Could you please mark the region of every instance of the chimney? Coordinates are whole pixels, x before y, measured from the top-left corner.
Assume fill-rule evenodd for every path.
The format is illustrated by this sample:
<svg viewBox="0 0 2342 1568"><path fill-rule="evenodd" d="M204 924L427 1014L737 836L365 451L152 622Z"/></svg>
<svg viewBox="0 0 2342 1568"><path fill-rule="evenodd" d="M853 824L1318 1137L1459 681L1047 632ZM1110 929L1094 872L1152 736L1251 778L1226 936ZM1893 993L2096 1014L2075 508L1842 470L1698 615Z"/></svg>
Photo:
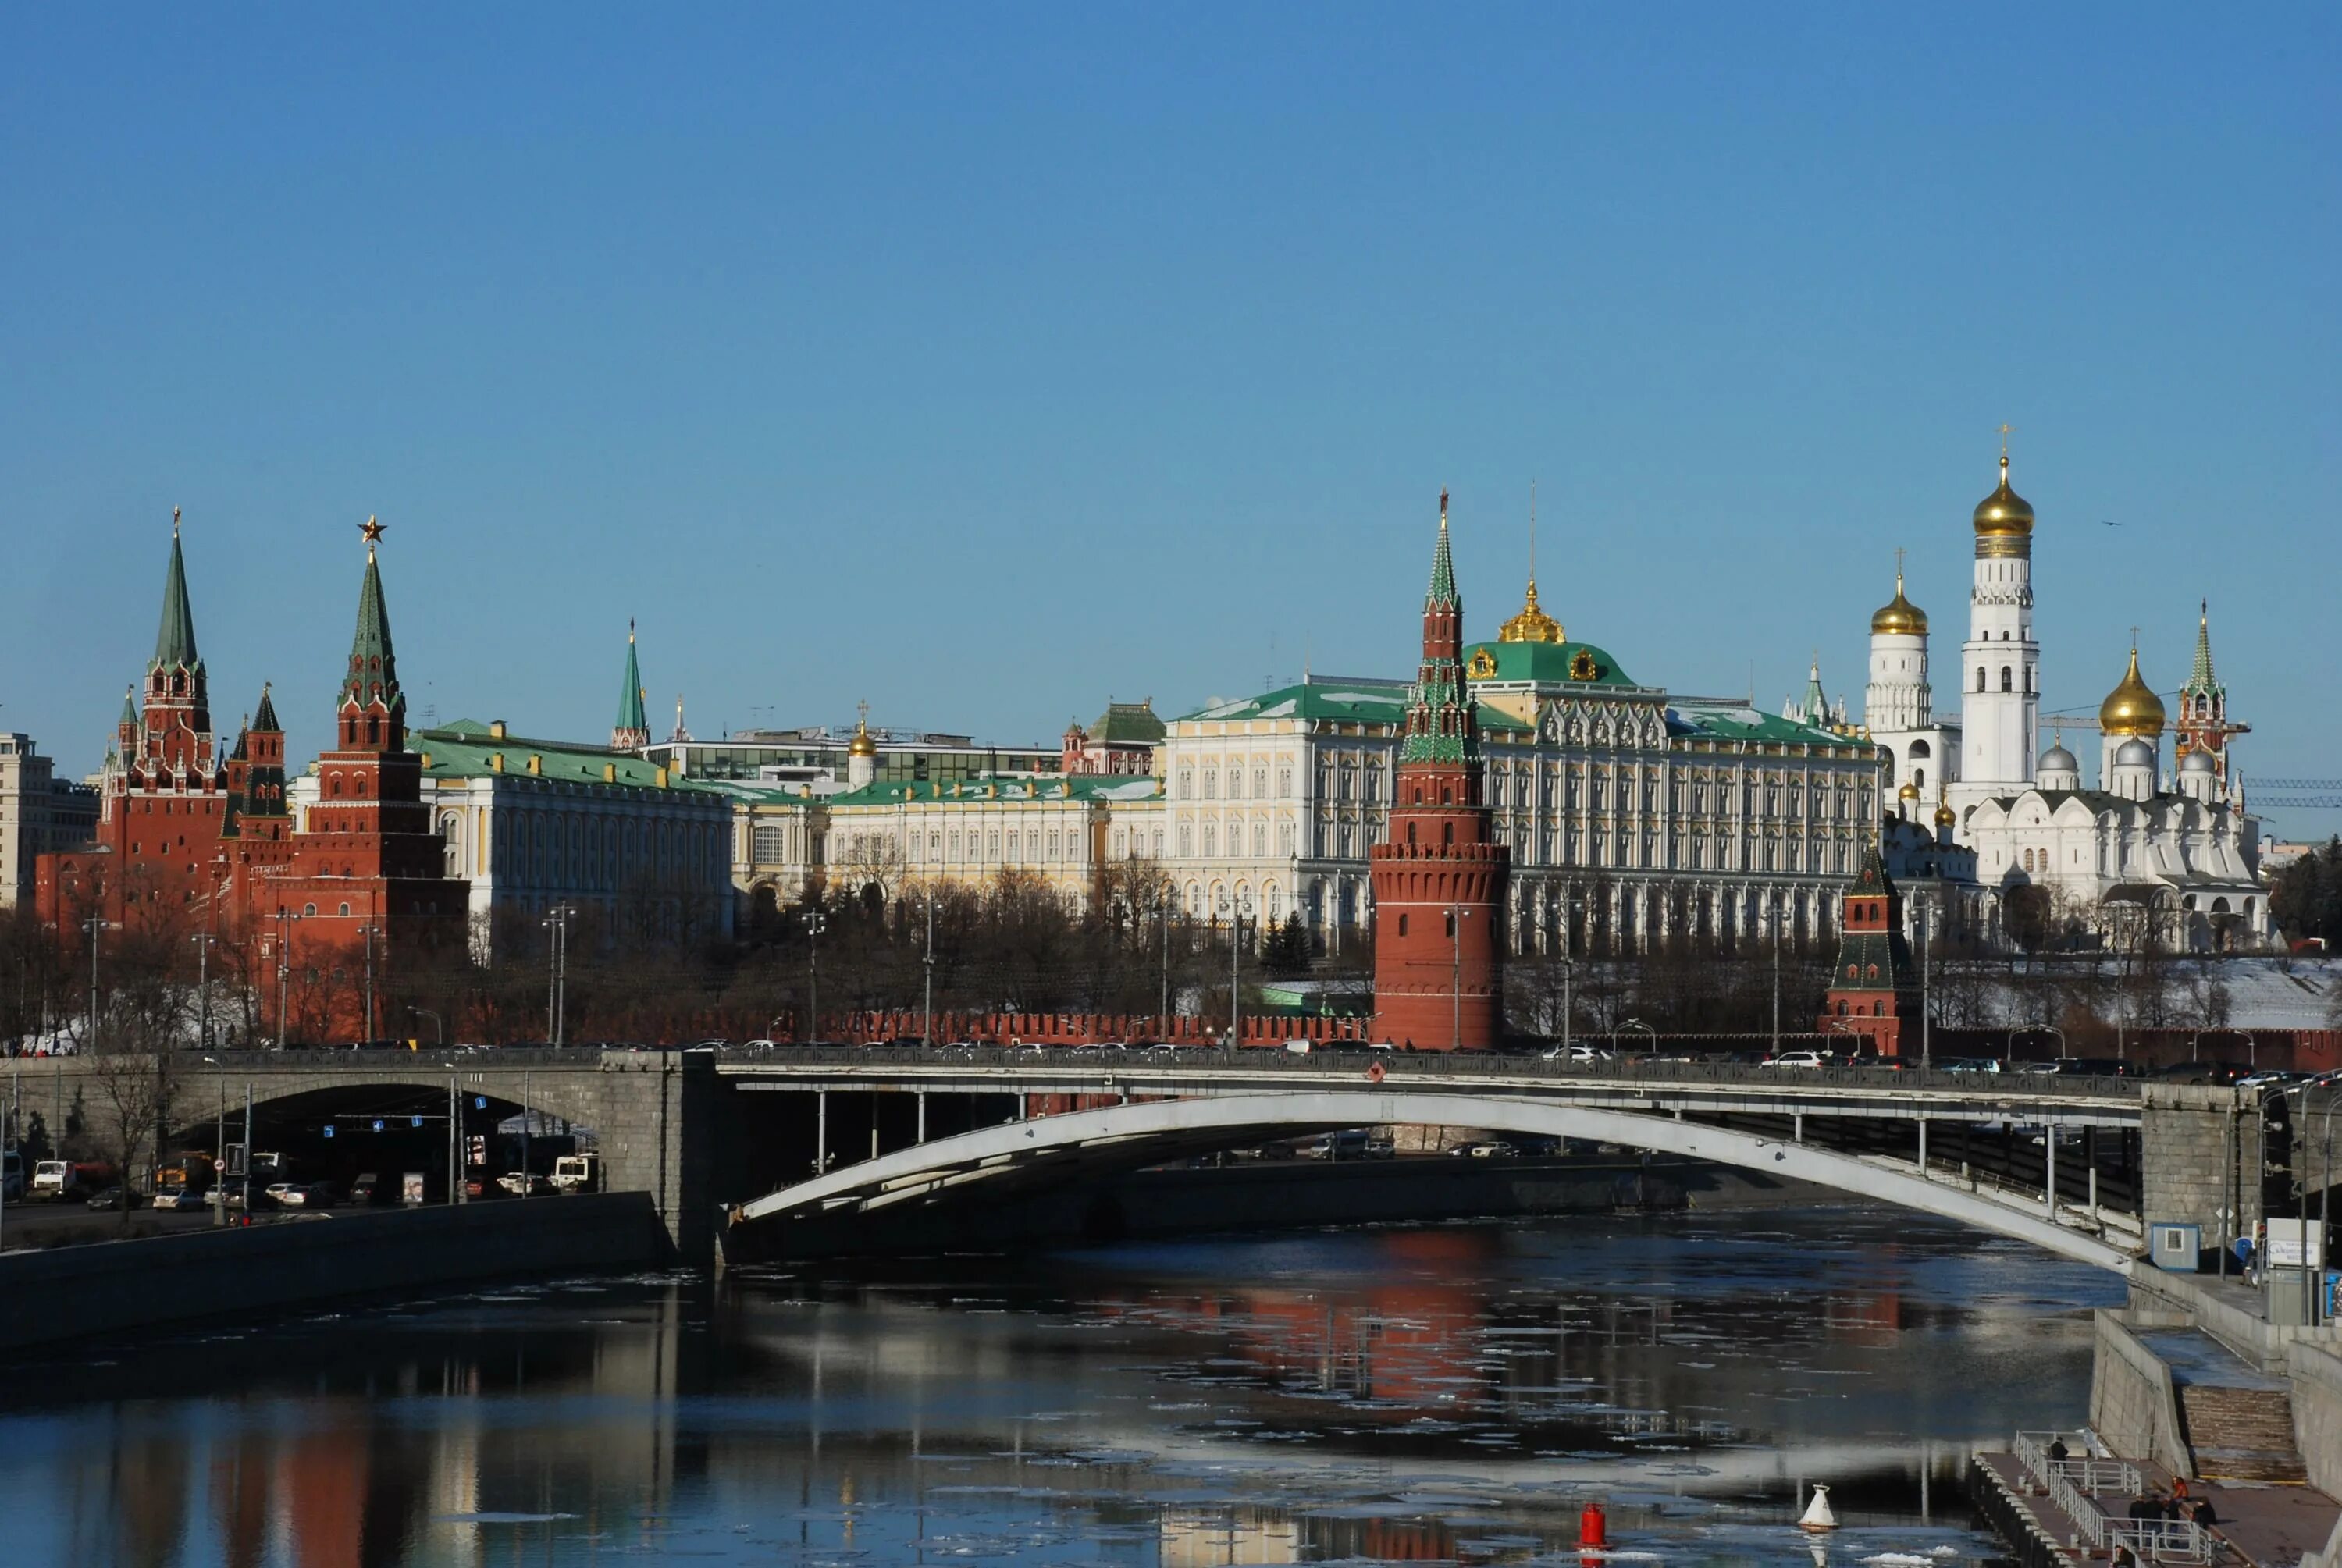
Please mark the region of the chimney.
<svg viewBox="0 0 2342 1568"><path fill-rule="evenodd" d="M505 721L499 719L490 722L489 734L491 739L502 740L506 738L507 731Z"/></svg>

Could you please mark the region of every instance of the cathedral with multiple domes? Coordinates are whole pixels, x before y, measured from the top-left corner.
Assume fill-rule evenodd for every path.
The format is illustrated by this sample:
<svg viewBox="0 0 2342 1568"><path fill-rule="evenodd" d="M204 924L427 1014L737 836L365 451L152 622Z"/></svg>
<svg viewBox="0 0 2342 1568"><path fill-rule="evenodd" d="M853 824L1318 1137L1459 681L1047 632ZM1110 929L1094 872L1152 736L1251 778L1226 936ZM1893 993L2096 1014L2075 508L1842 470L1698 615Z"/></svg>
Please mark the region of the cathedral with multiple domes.
<svg viewBox="0 0 2342 1568"><path fill-rule="evenodd" d="M2012 489L2004 449L1998 486L1973 512L1975 561L1967 637L1960 648L1958 714L1937 714L1928 666L1928 616L1908 597L1899 568L1894 598L1873 614L1863 728L1878 749L1897 805L1884 839L1891 870L1933 877L1956 918L1997 941L2025 935L2047 943L2154 941L2168 948L2198 950L2257 946L2272 934L2255 828L2227 744L2247 727L2228 722L2225 692L2213 673L2207 612L2200 615L2193 668L2177 695L2180 714L2169 768L2161 753L2169 711L2142 674L2138 648L2094 716L2052 717L2052 744L2041 748L2040 649L2035 632L2031 560L2035 510ZM2100 735L2093 780L2057 731L2067 727Z"/></svg>

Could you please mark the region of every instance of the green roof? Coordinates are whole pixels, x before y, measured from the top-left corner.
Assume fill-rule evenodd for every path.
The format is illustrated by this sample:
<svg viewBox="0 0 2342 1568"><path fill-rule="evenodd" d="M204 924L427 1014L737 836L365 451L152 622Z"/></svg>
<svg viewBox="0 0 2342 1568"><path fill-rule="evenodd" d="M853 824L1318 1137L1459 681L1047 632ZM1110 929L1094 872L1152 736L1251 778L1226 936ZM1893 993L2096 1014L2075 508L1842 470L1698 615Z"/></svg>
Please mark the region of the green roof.
<svg viewBox="0 0 2342 1568"><path fill-rule="evenodd" d="M1532 643L1484 642L1468 644L1465 651L1466 669L1470 673L1485 651L1496 663L1495 674L1471 678L1504 682L1625 687L1636 685L1606 651L1592 644L1581 642Z"/></svg>
<svg viewBox="0 0 2342 1568"><path fill-rule="evenodd" d="M625 669L622 678L622 690L615 726L616 731L648 734L644 690L638 666L634 626L630 622Z"/></svg>
<svg viewBox="0 0 2342 1568"><path fill-rule="evenodd" d="M511 735L495 739L486 726L466 719L438 728L409 733L408 748L427 757L426 777L458 778L496 776L499 771L489 759L501 754L504 777L541 777L560 782L598 784L610 783L638 787L658 787L660 767L638 756L579 743L550 741ZM532 755L539 760L538 774L531 775L528 765ZM686 781L672 780L677 788Z"/></svg>
<svg viewBox="0 0 2342 1568"><path fill-rule="evenodd" d="M1256 697L1215 705L1182 716L1181 722L1299 718L1307 720L1385 724L1403 728L1409 704L1409 686L1400 682L1330 680L1308 682L1267 692ZM1476 721L1483 731L1523 730L1530 727L1507 714L1480 704Z"/></svg>
<svg viewBox="0 0 2342 1568"><path fill-rule="evenodd" d="M1153 712L1150 698L1136 704L1110 702L1107 710L1086 730L1088 740L1103 744L1155 744L1163 742L1167 732L1163 720Z"/></svg>
<svg viewBox="0 0 2342 1568"><path fill-rule="evenodd" d="M1845 734L1759 710L1751 704L1677 704L1668 706L1666 717L1670 734L1741 742L1867 747L1872 744L1860 736Z"/></svg>
<svg viewBox="0 0 2342 1568"><path fill-rule="evenodd" d="M378 701L387 709L403 708L384 592L371 536L347 674L341 691L341 701L363 705Z"/></svg>
<svg viewBox="0 0 2342 1568"><path fill-rule="evenodd" d="M1446 496L1443 491L1439 531L1436 546L1434 563L1426 602L1426 609L1460 607L1460 599L1455 581L1446 508Z"/></svg>
<svg viewBox="0 0 2342 1568"><path fill-rule="evenodd" d="M175 667L194 670L199 664L191 605L185 580L184 558L175 514L175 528L166 575L163 610L152 667L162 670Z"/></svg>

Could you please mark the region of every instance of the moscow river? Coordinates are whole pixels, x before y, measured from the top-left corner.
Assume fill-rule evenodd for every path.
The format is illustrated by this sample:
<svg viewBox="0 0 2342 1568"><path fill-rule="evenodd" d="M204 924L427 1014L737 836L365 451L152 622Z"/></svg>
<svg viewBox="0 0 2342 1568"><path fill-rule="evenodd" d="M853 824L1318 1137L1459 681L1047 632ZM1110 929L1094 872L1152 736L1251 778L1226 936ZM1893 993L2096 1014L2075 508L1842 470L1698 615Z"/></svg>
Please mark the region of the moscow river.
<svg viewBox="0 0 2342 1568"><path fill-rule="evenodd" d="M720 1289L685 1276L576 1279L145 1336L0 1367L0 1563L76 1565L493 1565L674 1562L798 1565L1576 1562L1579 1510L1606 1505L1613 1560L1641 1563L1953 1568L1999 1554L1969 1516L1966 1457L2023 1426L2077 1425L2087 1413L2091 1306L2120 1304L2115 1277L1939 1222L1878 1209L1777 1209L1209 1238L1001 1257L950 1256L730 1275ZM1811 1541L1791 1523L1811 1483L1827 1483L1843 1530Z"/></svg>

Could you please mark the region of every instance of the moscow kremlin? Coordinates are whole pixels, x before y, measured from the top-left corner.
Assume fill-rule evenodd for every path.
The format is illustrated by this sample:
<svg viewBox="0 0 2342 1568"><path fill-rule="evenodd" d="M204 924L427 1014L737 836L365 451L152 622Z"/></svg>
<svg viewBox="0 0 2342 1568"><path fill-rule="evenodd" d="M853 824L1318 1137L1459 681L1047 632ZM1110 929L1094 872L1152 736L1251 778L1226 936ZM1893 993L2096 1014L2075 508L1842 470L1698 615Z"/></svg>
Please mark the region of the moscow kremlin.
<svg viewBox="0 0 2342 1568"><path fill-rule="evenodd" d="M1954 713L1930 683L1928 620L1897 571L1892 600L1871 617L1868 678L1859 715L1824 697L1819 673L1777 713L1638 683L1607 648L1569 637L1527 581L1524 607L1487 642L1469 638L1443 491L1412 680L1319 678L1166 719L1146 704L1115 703L1052 753L982 748L966 736L872 728L746 731L699 741L683 724L656 740L631 628L610 736L573 742L515 737L501 721L412 729L393 643L381 523L366 520L354 629L333 707L334 746L304 765L290 761L270 684L232 734L215 728L178 512L174 511L155 650L86 787L15 773L26 841L0 894L30 903L58 941L169 916L198 941L247 947L270 1032L371 1039L385 1032L371 977L408 964L493 955L527 927L590 909L671 938L722 942L828 893L883 901L1015 874L1078 908L1129 899L1138 881L1186 919L1337 954L1372 944L1372 1038L1418 1049L1492 1049L1508 1037L1503 975L1507 956L1640 954L1675 944L1839 944L1821 1024L1891 1056L1915 1008L1909 962L1919 914L1987 947L2045 928L2079 944L2135 940L2142 924L2173 951L2254 951L2273 936L2230 720L2202 616L2176 721L2129 648L2100 712L2056 723L2103 737L2092 781L2060 734L2044 747L2030 553L2037 519L2012 486L2005 439L1997 487L1973 510L1974 574ZM289 975L365 974L364 988L299 1015Z"/></svg>

